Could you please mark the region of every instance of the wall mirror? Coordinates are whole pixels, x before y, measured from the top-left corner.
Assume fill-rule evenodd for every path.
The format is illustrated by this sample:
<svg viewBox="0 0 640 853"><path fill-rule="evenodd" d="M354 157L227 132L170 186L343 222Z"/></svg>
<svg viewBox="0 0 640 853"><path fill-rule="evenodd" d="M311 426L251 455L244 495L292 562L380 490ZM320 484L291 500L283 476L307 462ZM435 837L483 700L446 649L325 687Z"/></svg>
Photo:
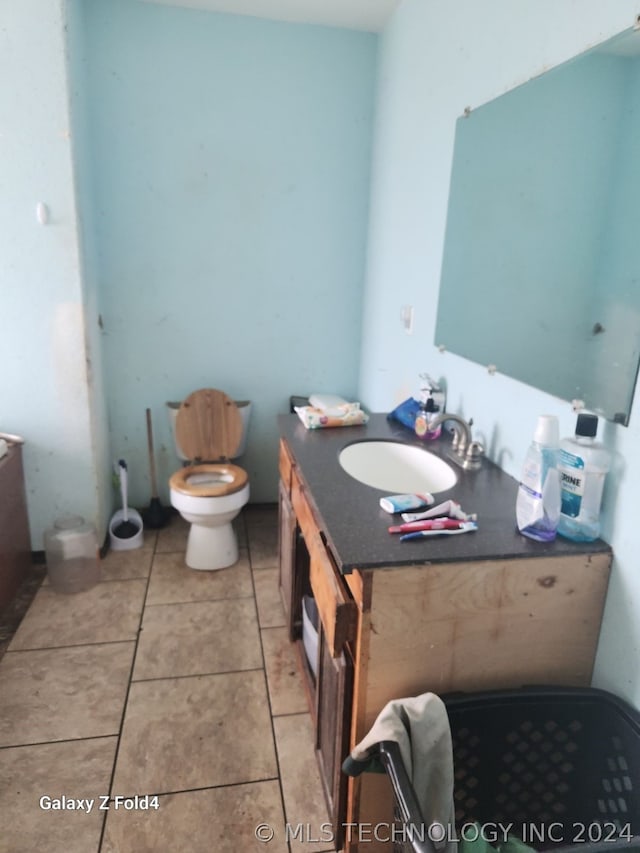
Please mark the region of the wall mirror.
<svg viewBox="0 0 640 853"><path fill-rule="evenodd" d="M634 28L557 67L459 118L457 122L435 340L436 345L566 400L581 399L587 408L612 421L628 425L640 355L640 160L637 155L640 136L640 32Z"/></svg>

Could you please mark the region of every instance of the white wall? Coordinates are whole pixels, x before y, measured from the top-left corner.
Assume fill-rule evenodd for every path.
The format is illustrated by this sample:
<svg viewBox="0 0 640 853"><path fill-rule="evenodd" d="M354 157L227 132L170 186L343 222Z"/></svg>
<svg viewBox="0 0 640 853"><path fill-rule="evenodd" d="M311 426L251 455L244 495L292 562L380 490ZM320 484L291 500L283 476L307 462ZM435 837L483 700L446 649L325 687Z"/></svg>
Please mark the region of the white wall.
<svg viewBox="0 0 640 853"><path fill-rule="evenodd" d="M448 381L448 409L474 418L477 436L485 441L491 458L517 477L538 413L558 414L563 435L572 433L575 420L568 404L500 375L490 377L485 369L451 354L439 354L433 343L456 119L468 105L475 107L632 25L637 9L633 0L620 0L614 5L592 0L559 3L555 0L494 0L480 4L470 0L429 2L404 0L383 36L380 57L360 387L361 398L373 410L386 411L417 388L417 374L425 370ZM640 399L628 428L601 424L604 439L617 456L605 495L603 537L613 545L615 558L594 682L640 703L640 628L634 614L640 605L640 579L633 540L640 474ZM414 334L407 337L400 324L400 309L405 303L415 306ZM523 343L536 357L534 342Z"/></svg>

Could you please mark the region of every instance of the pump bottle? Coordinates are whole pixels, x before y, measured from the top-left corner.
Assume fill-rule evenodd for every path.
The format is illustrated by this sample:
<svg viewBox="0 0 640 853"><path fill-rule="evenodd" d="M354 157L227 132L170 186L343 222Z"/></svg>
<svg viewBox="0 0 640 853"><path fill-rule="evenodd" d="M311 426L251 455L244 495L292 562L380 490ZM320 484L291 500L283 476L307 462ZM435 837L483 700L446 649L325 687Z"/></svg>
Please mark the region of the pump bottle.
<svg viewBox="0 0 640 853"><path fill-rule="evenodd" d="M516 516L518 529L524 535L534 540L546 542L555 539L560 512L560 483L557 462L559 431L557 417L550 415L541 415L538 419L532 442L525 458L521 480L518 490L516 506Z"/></svg>

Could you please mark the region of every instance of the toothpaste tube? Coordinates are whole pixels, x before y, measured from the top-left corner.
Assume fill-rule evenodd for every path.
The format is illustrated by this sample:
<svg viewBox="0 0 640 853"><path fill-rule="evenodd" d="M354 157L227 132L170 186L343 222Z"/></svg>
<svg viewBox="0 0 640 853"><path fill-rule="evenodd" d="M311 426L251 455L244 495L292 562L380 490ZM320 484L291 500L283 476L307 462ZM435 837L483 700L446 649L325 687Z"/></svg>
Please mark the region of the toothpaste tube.
<svg viewBox="0 0 640 853"><path fill-rule="evenodd" d="M407 510L423 508L432 505L435 501L433 495L426 493L418 494L403 494L387 496L380 499L380 507L385 511L391 514L403 512Z"/></svg>
<svg viewBox="0 0 640 853"><path fill-rule="evenodd" d="M402 517L403 521L408 522L417 521L442 516L446 516L464 521L473 521L477 520L477 514L467 514L462 511L460 504L452 500L448 500L423 512L414 513L408 512L403 512Z"/></svg>
<svg viewBox="0 0 640 853"><path fill-rule="evenodd" d="M458 529L435 529L410 532L405 534L400 537L400 541L410 541L433 536L448 535L455 535L478 530L476 522L463 522Z"/></svg>
<svg viewBox="0 0 640 853"><path fill-rule="evenodd" d="M407 533L415 531L428 530L456 530L461 529L465 522L452 518L436 518L404 523L400 525L390 526L388 529L390 533Z"/></svg>

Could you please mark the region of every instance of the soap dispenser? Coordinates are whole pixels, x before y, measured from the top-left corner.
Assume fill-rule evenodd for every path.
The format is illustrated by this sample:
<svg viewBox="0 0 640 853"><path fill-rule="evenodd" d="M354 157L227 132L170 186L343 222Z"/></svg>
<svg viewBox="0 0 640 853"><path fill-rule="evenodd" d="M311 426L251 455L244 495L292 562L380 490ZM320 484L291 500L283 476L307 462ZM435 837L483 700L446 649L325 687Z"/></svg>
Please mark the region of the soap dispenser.
<svg viewBox="0 0 640 853"><path fill-rule="evenodd" d="M437 415L444 410L444 393L439 385L427 374L421 374L420 377L423 381L419 396L420 410L416 417L414 429L417 436L426 440L434 440L440 436L442 427L438 425L435 429L431 429L431 423Z"/></svg>

